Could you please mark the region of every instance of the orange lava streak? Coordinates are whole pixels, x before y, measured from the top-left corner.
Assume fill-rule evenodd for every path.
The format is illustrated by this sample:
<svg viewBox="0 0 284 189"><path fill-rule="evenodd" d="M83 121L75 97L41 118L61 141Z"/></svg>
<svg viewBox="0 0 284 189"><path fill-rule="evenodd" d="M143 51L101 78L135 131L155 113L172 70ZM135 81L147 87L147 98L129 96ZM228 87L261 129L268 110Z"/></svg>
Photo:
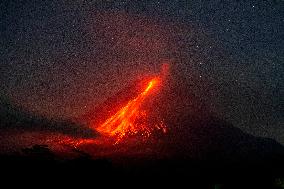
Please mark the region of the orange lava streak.
<svg viewBox="0 0 284 189"><path fill-rule="evenodd" d="M150 136L152 129L161 129L165 133L165 128L163 123L153 125L152 127L146 126L144 121L140 121L146 118L146 111L141 111L140 108L143 102L153 87L157 86L158 82L159 82L159 78L153 78L148 84L145 90L141 93L135 98L131 100L115 114L108 119L101 125L97 129L97 131L105 135L110 136L117 137L117 142L121 140L124 136L128 135L132 135L140 133L143 136Z"/></svg>

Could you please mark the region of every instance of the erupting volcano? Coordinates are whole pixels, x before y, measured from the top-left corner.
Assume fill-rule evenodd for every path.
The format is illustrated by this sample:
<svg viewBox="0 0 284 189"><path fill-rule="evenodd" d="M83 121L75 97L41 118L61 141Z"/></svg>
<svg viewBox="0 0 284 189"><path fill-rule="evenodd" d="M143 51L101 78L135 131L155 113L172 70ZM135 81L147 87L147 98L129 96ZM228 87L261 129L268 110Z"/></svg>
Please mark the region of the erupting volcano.
<svg viewBox="0 0 284 189"><path fill-rule="evenodd" d="M155 77L148 82L147 86L144 91L139 94L133 99L129 100L127 104L118 111L112 116L106 120L103 124L95 129L100 133L111 137L115 137L117 143L122 139L127 136L139 135L145 137L149 137L154 130L158 130L164 133L166 132L166 127L162 120L158 123L153 123L151 124L147 123L147 114L146 110L143 110L142 105L145 100L149 95L153 89L157 87L160 82L161 82L159 77Z"/></svg>
<svg viewBox="0 0 284 189"><path fill-rule="evenodd" d="M85 125L85 129L90 129L93 135L86 138L82 137L63 136L56 139L48 140L48 143L57 143L61 145L75 147L73 148L79 149L87 147L88 149L92 148L96 155L104 154L104 151L99 151L100 147L105 148L112 148L113 144L115 144L115 149L109 150L118 150L119 148L117 144L121 144L126 148L133 145L147 143L152 141L153 138L156 142L157 137L164 135L168 130L163 117L160 114L156 107L155 100L161 93L160 89L165 83L169 68L169 64L163 64L160 74L155 76L145 78L122 90L118 93L108 99L102 104L93 109L85 115L78 121ZM99 132L100 136L96 135Z"/></svg>

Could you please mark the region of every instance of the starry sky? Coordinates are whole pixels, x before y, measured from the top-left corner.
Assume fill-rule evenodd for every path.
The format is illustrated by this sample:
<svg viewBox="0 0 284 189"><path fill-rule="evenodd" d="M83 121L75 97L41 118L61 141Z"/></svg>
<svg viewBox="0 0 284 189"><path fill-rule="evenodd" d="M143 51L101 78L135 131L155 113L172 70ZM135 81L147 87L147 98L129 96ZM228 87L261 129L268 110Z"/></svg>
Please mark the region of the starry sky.
<svg viewBox="0 0 284 189"><path fill-rule="evenodd" d="M157 73L161 65L166 62L171 64L172 74L180 78L191 86L190 90L194 92L209 108L219 116L245 131L255 135L273 138L284 144L283 113L284 97L283 93L284 29L284 4L283 0L265 1L222 1L184 0L146 1L124 0L86 1L82 0L46 1L5 0L0 2L0 49L1 65L0 69L1 97L9 98L12 102L31 112L49 117L70 118L79 116L91 108L102 102L135 80L146 75Z"/></svg>

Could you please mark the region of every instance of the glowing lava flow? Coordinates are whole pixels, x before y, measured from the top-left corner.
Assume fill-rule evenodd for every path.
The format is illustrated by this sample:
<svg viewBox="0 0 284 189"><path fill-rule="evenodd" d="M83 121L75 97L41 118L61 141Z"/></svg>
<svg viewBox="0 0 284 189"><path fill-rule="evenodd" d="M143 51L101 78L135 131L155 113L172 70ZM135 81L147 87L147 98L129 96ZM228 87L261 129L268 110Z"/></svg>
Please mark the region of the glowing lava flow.
<svg viewBox="0 0 284 189"><path fill-rule="evenodd" d="M156 124L150 125L146 123L147 115L145 111L141 110L141 106L145 99L149 93L154 87L158 85L159 78L153 78L148 84L144 91L135 98L131 100L123 107L116 113L108 119L101 125L95 129L99 132L104 135L110 136L116 138L116 143L120 141L123 137L138 134L146 137L150 135L154 129L163 131L161 132L166 132L166 128L163 122Z"/></svg>

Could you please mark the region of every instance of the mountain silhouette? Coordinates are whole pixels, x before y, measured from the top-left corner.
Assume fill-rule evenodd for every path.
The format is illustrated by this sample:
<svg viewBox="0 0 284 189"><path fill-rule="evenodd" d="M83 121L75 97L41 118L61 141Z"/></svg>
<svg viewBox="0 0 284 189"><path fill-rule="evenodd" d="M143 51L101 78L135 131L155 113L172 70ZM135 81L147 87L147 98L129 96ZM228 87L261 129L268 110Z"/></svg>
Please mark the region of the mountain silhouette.
<svg viewBox="0 0 284 189"><path fill-rule="evenodd" d="M16 129L20 129L26 131L45 131L65 134L68 135L86 137L94 137L95 135L94 131L89 129L85 126L74 122L69 120L51 119L25 111L25 110L11 102L8 98L1 96L0 101L0 130Z"/></svg>
<svg viewBox="0 0 284 189"><path fill-rule="evenodd" d="M154 139L149 139L148 144L143 144L138 148L134 146L127 155L143 154L143 150L147 148L147 153L156 157L178 158L182 159L187 158L199 160L226 161L230 162L247 161L253 162L280 161L284 159L284 147L273 139L258 137L245 132L220 118L208 110L206 106L192 91L190 86L175 78L163 83L159 92L147 98L143 105L148 115L149 122L159 119L164 122L168 129L168 133L163 136L159 135ZM86 122L94 121L99 124L113 114L120 108L124 106L130 100L134 98L138 93L142 91L146 81L138 81L123 89L100 105L88 112L83 117Z"/></svg>

